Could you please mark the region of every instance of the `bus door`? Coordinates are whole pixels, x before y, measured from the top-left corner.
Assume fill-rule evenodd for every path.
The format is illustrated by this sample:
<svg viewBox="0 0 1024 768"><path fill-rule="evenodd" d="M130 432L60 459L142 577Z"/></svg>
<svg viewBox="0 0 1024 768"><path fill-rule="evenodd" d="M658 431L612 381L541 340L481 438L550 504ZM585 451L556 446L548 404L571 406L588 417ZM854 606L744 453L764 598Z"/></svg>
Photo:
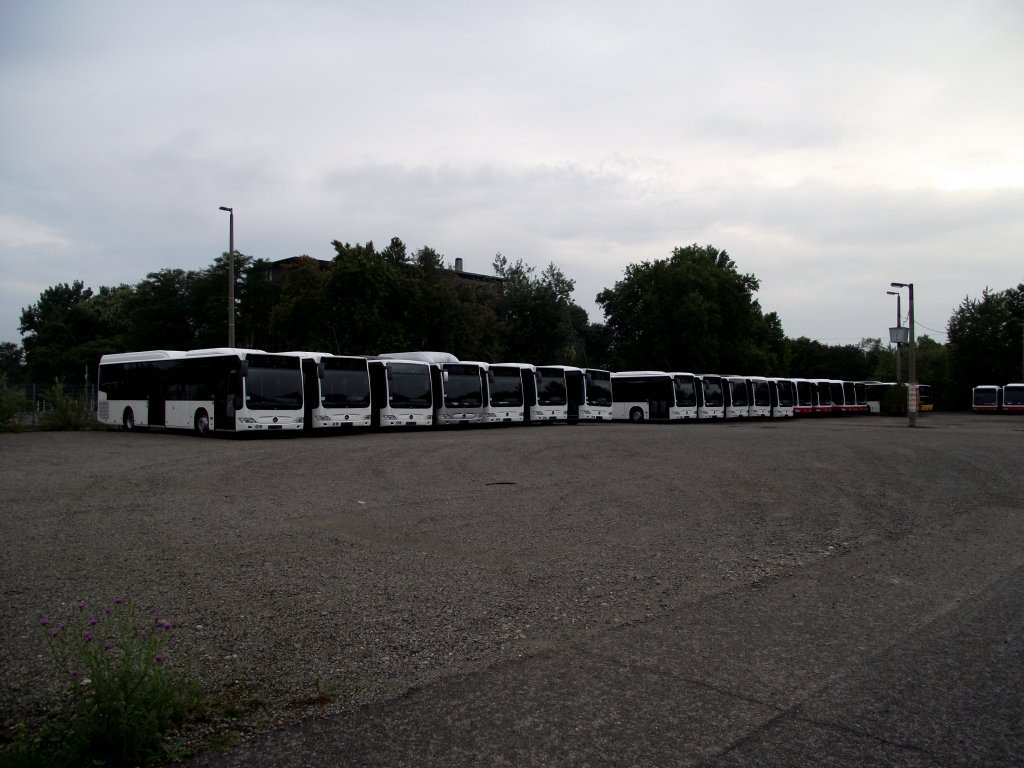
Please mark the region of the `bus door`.
<svg viewBox="0 0 1024 768"><path fill-rule="evenodd" d="M319 407L321 403L321 391L320 378L323 372L322 364L311 358L303 358L301 363L303 386L304 419L303 424L303 430L312 430L314 422L313 411L314 407Z"/></svg>
<svg viewBox="0 0 1024 768"><path fill-rule="evenodd" d="M220 430L234 430L236 426L235 416L236 409L241 402L241 378L239 372L233 368L224 376L217 376L213 390L214 411L213 416L213 428Z"/></svg>
<svg viewBox="0 0 1024 768"><path fill-rule="evenodd" d="M567 370L565 374L566 379L567 397L567 422L574 423L578 422L580 406L585 396L585 387L582 371Z"/></svg>

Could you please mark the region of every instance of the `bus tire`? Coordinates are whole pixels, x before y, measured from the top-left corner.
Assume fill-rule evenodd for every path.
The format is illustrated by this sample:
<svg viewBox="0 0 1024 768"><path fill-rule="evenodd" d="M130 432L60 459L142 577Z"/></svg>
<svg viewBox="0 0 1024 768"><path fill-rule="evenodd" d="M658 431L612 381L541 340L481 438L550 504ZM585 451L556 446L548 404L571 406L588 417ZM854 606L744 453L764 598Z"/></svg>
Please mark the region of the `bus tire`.
<svg viewBox="0 0 1024 768"><path fill-rule="evenodd" d="M195 431L202 436L210 435L210 421L209 416L206 410L201 408L202 409L197 410L194 421Z"/></svg>
<svg viewBox="0 0 1024 768"><path fill-rule="evenodd" d="M643 410L639 407L634 407L630 412L629 416L629 420L633 423L642 423L644 420L644 415Z"/></svg>
<svg viewBox="0 0 1024 768"><path fill-rule="evenodd" d="M135 423L133 411L131 407L126 407L123 414L122 421L123 427L126 432L130 432L135 430Z"/></svg>

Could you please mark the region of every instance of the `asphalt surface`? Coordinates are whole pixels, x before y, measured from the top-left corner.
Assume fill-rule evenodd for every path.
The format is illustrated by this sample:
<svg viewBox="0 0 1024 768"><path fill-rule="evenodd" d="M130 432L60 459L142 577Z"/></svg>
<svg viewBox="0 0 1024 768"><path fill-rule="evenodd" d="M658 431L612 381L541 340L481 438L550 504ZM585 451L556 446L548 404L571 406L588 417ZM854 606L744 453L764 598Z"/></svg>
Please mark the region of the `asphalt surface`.
<svg viewBox="0 0 1024 768"><path fill-rule="evenodd" d="M912 431L902 421L810 422L788 425L719 425L717 433L651 426L607 433L612 442L650 437L667 451L654 470L635 468L644 481L636 491L676 510L681 500L666 494L665 475L718 488L731 479L701 465L702 447L724 440L746 457L751 442L761 449L764 462L750 467L758 482L736 481L740 491L696 494L708 507L685 522L623 508L614 533L623 547L658 557L689 527L710 550L725 552L737 541L752 559L776 557L775 565L731 583L696 580L657 606L582 637L538 646L534 652L411 688L390 700L269 734L230 753L205 755L196 766L372 765L377 766L805 766L1018 766L1024 764L1024 499L1021 468L1024 421L930 414ZM557 502L547 496L536 501L558 514ZM537 558L563 556L538 544ZM578 427L588 441L602 427ZM803 465L804 472L783 470L791 460ZM787 546L771 547L781 535Z"/></svg>
<svg viewBox="0 0 1024 768"><path fill-rule="evenodd" d="M175 653L194 658L205 687L258 703L223 725L241 736L239 747L197 755L190 766L998 766L1024 766L1024 418L932 413L911 430L905 420L876 417L725 424L657 425L605 424L259 440L201 439L187 435L102 433L0 435L0 611L9 635L0 644L0 708L11 721L48 670L39 647L38 620L90 596L130 594L142 604L158 604L175 622Z"/></svg>

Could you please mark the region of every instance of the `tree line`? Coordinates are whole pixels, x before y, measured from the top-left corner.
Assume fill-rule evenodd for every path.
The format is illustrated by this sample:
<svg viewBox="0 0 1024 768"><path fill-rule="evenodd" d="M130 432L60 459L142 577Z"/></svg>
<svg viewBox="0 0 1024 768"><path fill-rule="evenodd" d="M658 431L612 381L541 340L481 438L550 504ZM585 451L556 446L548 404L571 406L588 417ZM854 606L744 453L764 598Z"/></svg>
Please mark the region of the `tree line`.
<svg viewBox="0 0 1024 768"><path fill-rule="evenodd" d="M397 236L385 248L333 241L334 258L326 263L302 255L284 265L236 253L236 343L269 351L304 350L367 355L412 349L444 350L469 360L559 363L616 370L645 369L755 373L760 375L895 380L895 348L873 337L851 345L827 345L805 338L786 338L779 315L763 311L756 297L760 283L754 275L741 273L728 253L711 245L676 247L668 258L628 265L623 278L596 296L606 321L594 324L572 297L576 284L552 263L542 270L497 253L492 262L493 276L473 276L446 266L444 256L428 246L411 253ZM92 289L79 280L52 286L20 314L21 344L0 343L0 373L9 382L80 381L105 353L149 349L186 349L223 346L226 341L228 262L226 253L203 270L162 269L135 284ZM917 380L933 384L939 407L966 407L965 393L976 383L1004 383L1015 377L1013 346L1024 327L1024 284L1002 292L986 291L980 300L966 299L950 318L948 346L923 336L918 339Z"/></svg>

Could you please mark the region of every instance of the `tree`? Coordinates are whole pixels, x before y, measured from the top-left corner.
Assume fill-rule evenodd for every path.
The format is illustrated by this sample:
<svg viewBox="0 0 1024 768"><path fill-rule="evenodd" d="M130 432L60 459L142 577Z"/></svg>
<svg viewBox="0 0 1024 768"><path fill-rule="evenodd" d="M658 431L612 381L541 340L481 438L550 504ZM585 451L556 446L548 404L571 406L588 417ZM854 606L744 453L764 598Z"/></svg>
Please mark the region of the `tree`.
<svg viewBox="0 0 1024 768"><path fill-rule="evenodd" d="M756 372L768 375L779 372L785 361L785 343L780 320L774 313L766 317L754 297L760 283L753 275L741 274L728 254L709 245L701 247L695 244L684 248L676 247L669 259L628 265L623 280L598 294L597 301L603 308L613 342L613 353L623 366L672 370Z"/></svg>
<svg viewBox="0 0 1024 768"><path fill-rule="evenodd" d="M1022 368L1024 321L1024 282L1015 288L999 291L984 290L980 300L967 297L953 313L948 323L950 384L958 394L958 404L968 408L971 388L980 384L1002 384L1020 380L1024 375Z"/></svg>
<svg viewBox="0 0 1024 768"><path fill-rule="evenodd" d="M513 264L499 252L494 258L493 267L495 274L502 278L501 293L497 303L497 313L504 359L535 361L542 364L581 364L586 357L580 333L585 326L586 313L570 299L575 284L552 262L539 276L535 276L535 269L518 259Z"/></svg>

